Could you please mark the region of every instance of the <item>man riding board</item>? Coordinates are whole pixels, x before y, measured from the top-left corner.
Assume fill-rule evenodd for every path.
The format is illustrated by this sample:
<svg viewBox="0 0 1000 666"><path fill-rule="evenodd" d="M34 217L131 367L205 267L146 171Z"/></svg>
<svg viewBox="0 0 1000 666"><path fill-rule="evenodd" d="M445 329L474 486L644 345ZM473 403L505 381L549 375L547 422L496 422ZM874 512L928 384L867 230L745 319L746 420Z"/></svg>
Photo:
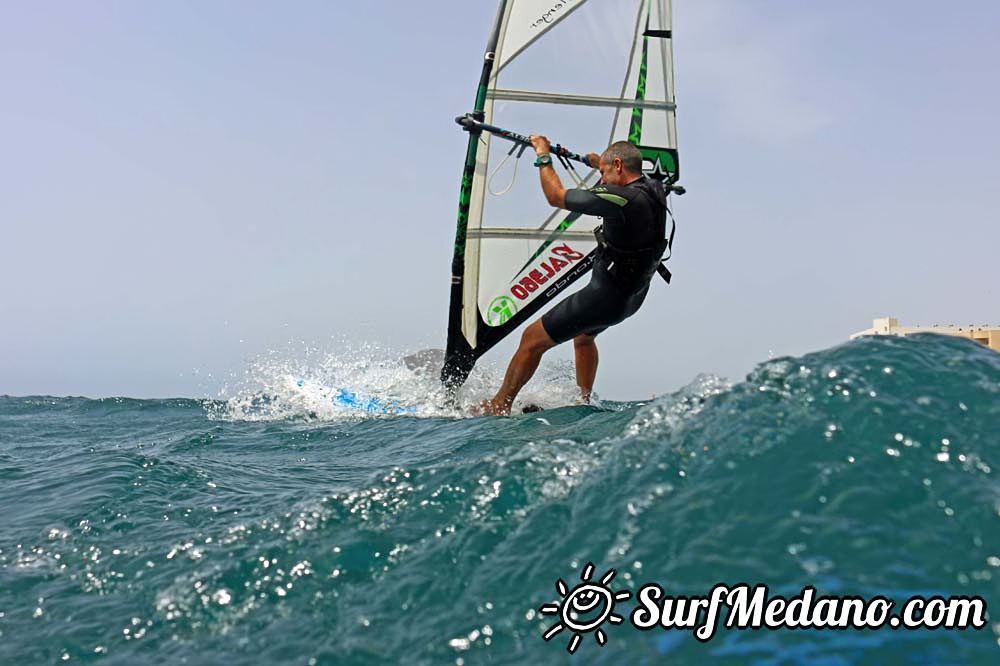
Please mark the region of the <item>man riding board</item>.
<svg viewBox="0 0 1000 666"><path fill-rule="evenodd" d="M591 189L565 189L552 165L551 146L547 137L530 136L537 157L542 189L551 206L604 218L597 234L599 246L589 284L566 298L526 328L496 396L480 405L485 414L508 415L515 397L535 372L545 351L572 338L574 343L576 378L583 403L589 403L598 365L598 352L594 339L599 333L633 315L644 301L652 278L669 243L666 237L666 194L661 183L642 174L642 154L635 145L626 141L614 142L601 156L588 154L589 165L600 169L601 184Z"/></svg>

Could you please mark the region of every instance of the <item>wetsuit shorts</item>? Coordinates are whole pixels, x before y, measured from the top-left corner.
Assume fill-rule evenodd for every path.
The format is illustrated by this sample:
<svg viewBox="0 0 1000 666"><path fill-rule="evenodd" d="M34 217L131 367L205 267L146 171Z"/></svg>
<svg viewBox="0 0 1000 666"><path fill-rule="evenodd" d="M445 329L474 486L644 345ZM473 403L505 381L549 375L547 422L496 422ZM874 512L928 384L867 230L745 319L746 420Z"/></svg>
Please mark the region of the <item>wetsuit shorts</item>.
<svg viewBox="0 0 1000 666"><path fill-rule="evenodd" d="M606 269L606 264L598 260L593 270L590 282L587 286L564 299L542 317L542 326L555 343L562 343L571 339L580 334L595 336L611 326L619 323L634 314L641 306L649 289L648 281L638 292L629 292L623 291Z"/></svg>

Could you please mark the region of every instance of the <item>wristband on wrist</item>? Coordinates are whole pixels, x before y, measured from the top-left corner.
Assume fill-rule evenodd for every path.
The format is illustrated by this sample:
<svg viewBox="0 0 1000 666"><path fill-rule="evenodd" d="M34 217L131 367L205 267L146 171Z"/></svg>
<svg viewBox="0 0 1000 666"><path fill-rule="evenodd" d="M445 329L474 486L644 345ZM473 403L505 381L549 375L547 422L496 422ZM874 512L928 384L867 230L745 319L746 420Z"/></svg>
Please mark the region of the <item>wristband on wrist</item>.
<svg viewBox="0 0 1000 666"><path fill-rule="evenodd" d="M534 163L534 166L539 167L552 164L552 159L551 154L545 153L538 156Z"/></svg>

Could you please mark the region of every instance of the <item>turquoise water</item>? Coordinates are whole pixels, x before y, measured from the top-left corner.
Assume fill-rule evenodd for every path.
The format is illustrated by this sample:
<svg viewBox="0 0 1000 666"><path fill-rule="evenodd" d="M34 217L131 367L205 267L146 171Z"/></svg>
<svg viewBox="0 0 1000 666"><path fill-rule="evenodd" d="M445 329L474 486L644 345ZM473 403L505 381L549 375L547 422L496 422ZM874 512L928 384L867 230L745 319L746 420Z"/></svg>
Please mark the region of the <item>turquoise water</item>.
<svg viewBox="0 0 1000 666"><path fill-rule="evenodd" d="M1000 618L977 630L720 630L704 644L685 629L640 631L626 620L633 601L615 607L627 622L604 626L605 646L588 633L570 656L568 631L543 641L554 618L540 615L539 607L560 601L555 581L579 582L583 566L592 561L597 578L613 567L615 591L657 581L672 595L707 595L715 583L763 583L790 596L810 584L821 594L883 595L900 601L911 595L978 595L1000 613L1000 355L965 340L924 336L908 339L866 339L799 358L781 358L762 364L740 383L701 376L682 391L643 403L608 403L505 418L462 418L432 409L422 416L368 417L332 413L282 398L276 386L216 401L1 397L0 402L0 665L93 662L105 664L521 664L572 663L627 664L1000 664Z"/></svg>

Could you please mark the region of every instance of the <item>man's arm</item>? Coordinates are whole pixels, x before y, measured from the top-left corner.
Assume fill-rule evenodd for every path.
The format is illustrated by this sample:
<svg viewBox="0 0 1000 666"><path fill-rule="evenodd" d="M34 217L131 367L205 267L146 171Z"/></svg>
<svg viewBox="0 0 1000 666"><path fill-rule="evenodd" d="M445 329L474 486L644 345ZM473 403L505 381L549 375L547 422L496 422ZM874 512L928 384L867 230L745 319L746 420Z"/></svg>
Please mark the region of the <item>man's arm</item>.
<svg viewBox="0 0 1000 666"><path fill-rule="evenodd" d="M601 186L592 190L576 189L568 190L564 187L552 163L539 167L540 179L543 192L551 206L602 217L616 214L627 202L626 198L607 193L607 186ZM550 141L544 136L532 135L530 139L537 155L551 155ZM598 168L600 156L594 152L587 155L590 166Z"/></svg>
<svg viewBox="0 0 1000 666"><path fill-rule="evenodd" d="M559 177L554 168L554 164L539 166L540 179L543 192L551 206L566 209L566 190L563 186ZM529 137L537 155L551 155L551 146L549 141L545 136L533 135ZM587 156L589 164L592 168L598 168L600 157L597 153L591 153Z"/></svg>
<svg viewBox="0 0 1000 666"><path fill-rule="evenodd" d="M590 189L573 189L565 191L564 200L564 208L571 211L604 218L617 218L621 216L621 211L629 202L629 193L622 188L606 185L600 185Z"/></svg>
<svg viewBox="0 0 1000 666"><path fill-rule="evenodd" d="M540 181L543 192L550 205L559 208L565 208L566 189L564 188L552 162L539 167ZM545 136L531 135L530 139L537 156L551 155L551 146L549 141Z"/></svg>
<svg viewBox="0 0 1000 666"><path fill-rule="evenodd" d="M539 167L540 179L543 192L550 205L559 208L565 208L566 194L566 190L563 186L559 177L551 163Z"/></svg>

